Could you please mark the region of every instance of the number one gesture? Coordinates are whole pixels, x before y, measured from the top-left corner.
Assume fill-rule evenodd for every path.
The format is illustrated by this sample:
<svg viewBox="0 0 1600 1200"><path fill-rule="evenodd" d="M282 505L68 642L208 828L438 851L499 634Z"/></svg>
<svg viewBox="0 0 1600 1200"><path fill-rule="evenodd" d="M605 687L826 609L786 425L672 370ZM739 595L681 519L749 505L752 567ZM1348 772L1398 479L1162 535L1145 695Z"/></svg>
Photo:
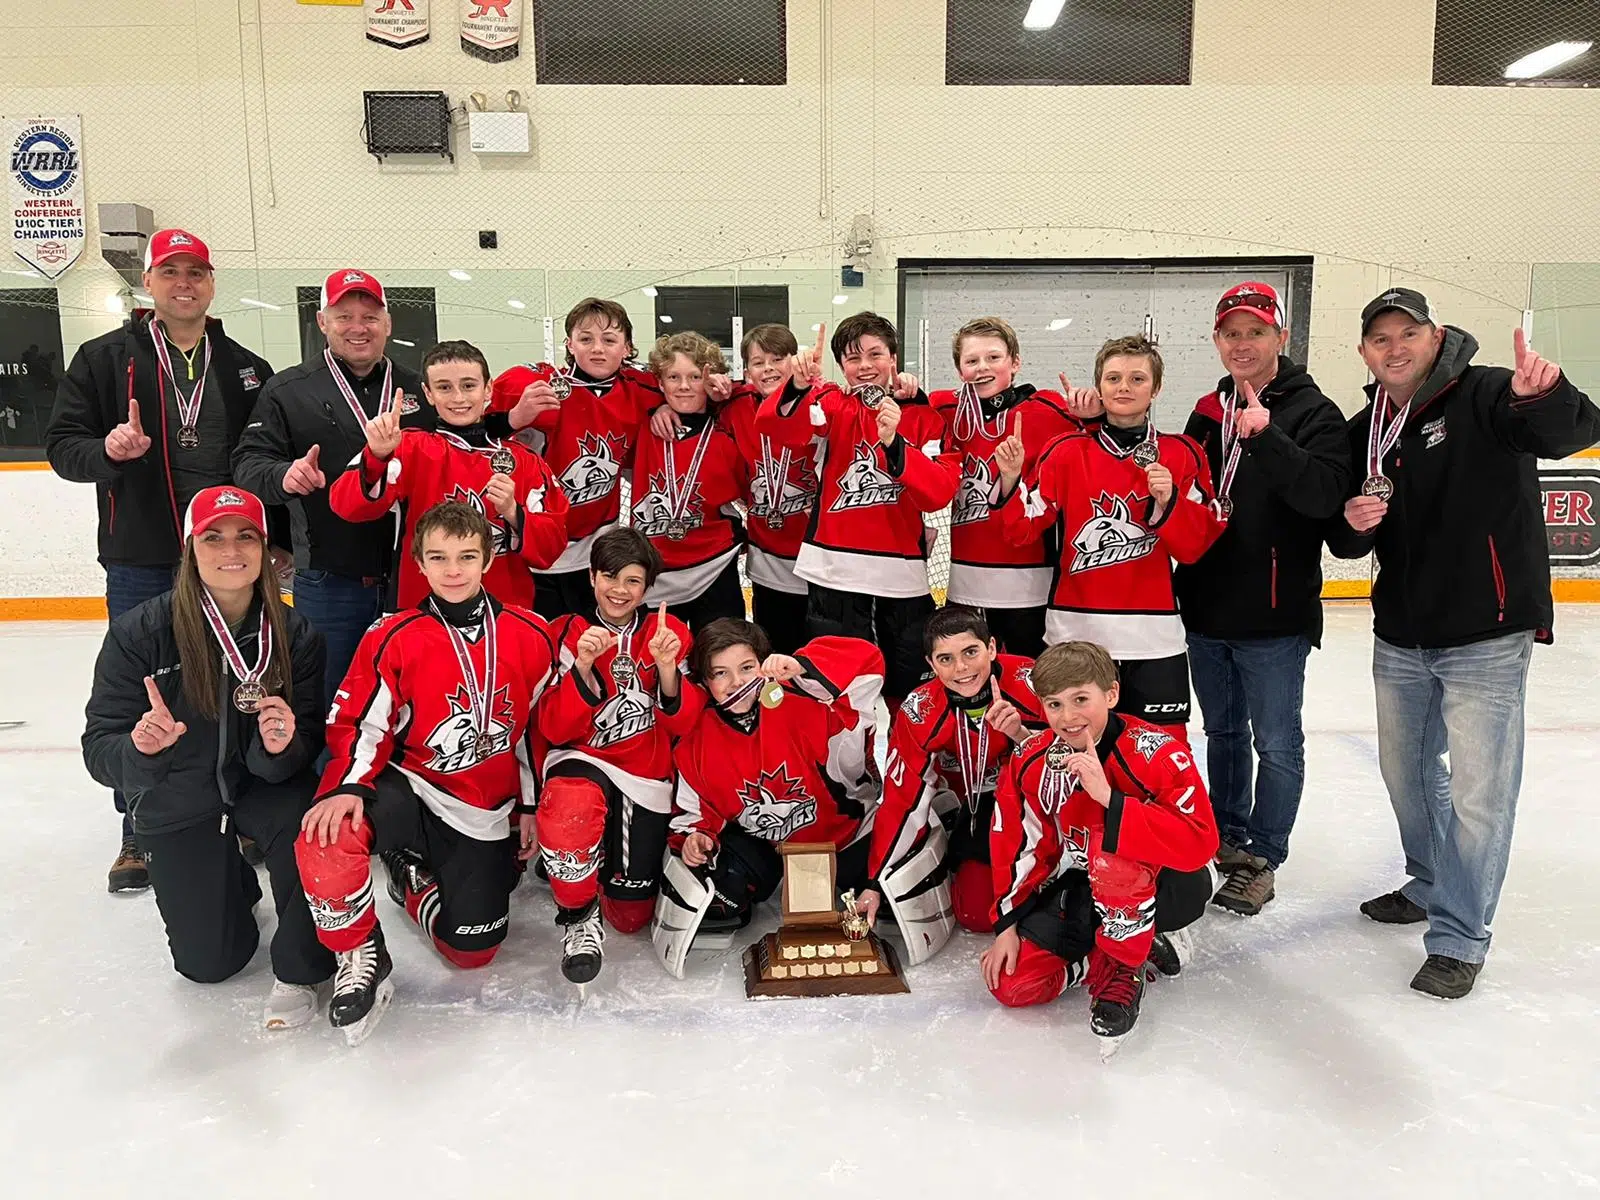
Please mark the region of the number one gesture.
<svg viewBox="0 0 1600 1200"><path fill-rule="evenodd" d="M1514 395L1525 398L1541 395L1553 388L1559 380L1561 373L1559 366L1544 359L1528 345L1525 331L1519 326L1514 333L1515 365L1510 387Z"/></svg>
<svg viewBox="0 0 1600 1200"><path fill-rule="evenodd" d="M1021 433L1021 409L1013 409L1008 436L996 446L995 461L1000 474L1003 493L1009 493L1016 486L1022 475L1025 459L1025 449Z"/></svg>
<svg viewBox="0 0 1600 1200"><path fill-rule="evenodd" d="M127 462L141 457L150 449L151 439L142 430L138 401L130 396L128 419L111 430L103 441L106 456L114 462Z"/></svg>
<svg viewBox="0 0 1600 1200"><path fill-rule="evenodd" d="M1270 424L1270 412L1262 403L1256 390L1250 383L1241 381L1239 387L1247 406L1237 415L1237 431L1239 437L1247 439L1257 436Z"/></svg>
<svg viewBox="0 0 1600 1200"><path fill-rule="evenodd" d="M152 676L146 676L144 682L150 707L135 726L130 735L135 746L142 754L153 756L173 745L188 729L183 721L175 721Z"/></svg>

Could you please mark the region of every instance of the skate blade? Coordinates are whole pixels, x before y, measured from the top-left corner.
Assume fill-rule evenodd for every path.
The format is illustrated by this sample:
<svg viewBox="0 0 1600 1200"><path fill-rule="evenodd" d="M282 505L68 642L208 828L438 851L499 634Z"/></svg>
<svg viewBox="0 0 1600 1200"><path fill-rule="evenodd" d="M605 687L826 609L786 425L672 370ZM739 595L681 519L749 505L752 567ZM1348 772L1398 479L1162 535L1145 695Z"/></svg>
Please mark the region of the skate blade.
<svg viewBox="0 0 1600 1200"><path fill-rule="evenodd" d="M1099 1058L1102 1063L1107 1062L1114 1058L1119 1052L1128 1035L1124 1034L1116 1037L1098 1036L1098 1044Z"/></svg>
<svg viewBox="0 0 1600 1200"><path fill-rule="evenodd" d="M373 1005L365 1017L354 1025L343 1027L348 1047L356 1047L363 1043L372 1033L386 1011L392 999L394 988L391 980L385 979L377 986Z"/></svg>

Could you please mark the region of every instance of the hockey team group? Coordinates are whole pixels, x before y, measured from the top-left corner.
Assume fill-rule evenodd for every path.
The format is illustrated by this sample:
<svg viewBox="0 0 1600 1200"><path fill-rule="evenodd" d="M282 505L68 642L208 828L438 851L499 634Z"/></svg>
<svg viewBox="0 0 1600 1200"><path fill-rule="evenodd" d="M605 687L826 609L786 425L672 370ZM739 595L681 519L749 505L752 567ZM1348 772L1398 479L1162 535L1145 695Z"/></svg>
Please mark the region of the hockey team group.
<svg viewBox="0 0 1600 1200"><path fill-rule="evenodd" d="M1018 334L1001 318L973 319L950 342L959 388L926 393L903 371L893 323L866 311L805 342L778 324L747 331L736 380L715 343L692 331L660 337L639 362L628 312L614 300L584 299L566 315L563 362L492 369L468 341L432 346L417 377L385 354L392 324L382 284L360 269L330 274L317 318L327 349L277 374L207 314L216 288L209 251L195 234L165 229L151 239L144 282L154 308L79 348L57 394L46 450L58 475L97 486L110 626L97 664L82 747L91 776L114 791L124 830L109 889L153 890L177 971L201 983L231 978L254 956L263 862L277 912L265 1026L289 1029L326 1012L353 1043L369 1035L395 991L371 863L395 907L457 968L485 967L507 937L511 894L530 873L554 893L564 977L581 986L601 977L606 932L649 935L666 970L683 977L696 939L740 931L781 883L783 842L834 845L838 886L913 968L944 948L955 925L994 938L973 968L1001 1005L1041 1005L1083 984L1095 1034L1113 1040L1133 1028L1146 987L1183 969L1189 927L1213 905L1249 917L1272 901L1306 778L1301 717L1307 657L1321 638L1322 551L1379 561L1373 600L1380 761L1406 855L1407 883L1360 906L1374 921L1426 925L1417 991L1464 997L1486 959L1522 772L1522 692L1533 643L1550 640L1553 616L1535 465L1600 440L1600 410L1515 330L1513 369L1473 365L1477 343L1406 288L1382 293L1362 312L1358 348L1374 380L1352 420L1284 352L1290 335L1274 288L1242 282L1217 302L1214 337L1224 376L1195 406L1161 404L1162 354L1142 335L1106 341L1082 386L1025 384ZM929 592L928 557L947 536L950 580L942 607ZM1208 741L1204 779L1187 744L1192 680Z"/></svg>

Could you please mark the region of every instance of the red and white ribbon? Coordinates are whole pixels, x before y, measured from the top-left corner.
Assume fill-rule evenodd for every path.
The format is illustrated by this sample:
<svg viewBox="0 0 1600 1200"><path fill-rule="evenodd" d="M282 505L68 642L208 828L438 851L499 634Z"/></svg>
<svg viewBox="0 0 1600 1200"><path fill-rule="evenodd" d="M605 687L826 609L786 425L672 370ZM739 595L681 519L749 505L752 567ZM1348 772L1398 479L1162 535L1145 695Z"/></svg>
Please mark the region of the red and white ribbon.
<svg viewBox="0 0 1600 1200"><path fill-rule="evenodd" d="M997 439L1004 433L1005 415L1004 409L996 415L993 430L983 413L982 402L973 383L963 383L957 394L956 406L951 425L952 432L957 442L963 445L973 440L980 434L989 439Z"/></svg>
<svg viewBox="0 0 1600 1200"><path fill-rule="evenodd" d="M1383 460L1398 441L1409 414L1410 400L1398 410L1392 422L1385 424L1384 417L1391 404L1386 390L1380 386L1375 393L1371 420L1369 425L1368 456L1369 477L1383 475Z"/></svg>
<svg viewBox="0 0 1600 1200"><path fill-rule="evenodd" d="M669 509L669 520L687 525L687 510L710 439L711 426L709 418L697 437L697 443L687 468L682 475L677 475L675 467L675 447L678 439L662 439L664 447L664 462L663 485Z"/></svg>
<svg viewBox="0 0 1600 1200"><path fill-rule="evenodd" d="M337 387L357 421L358 427L364 429L370 418L365 412L338 361L330 350L324 349L324 356L327 367ZM393 378L391 361L385 356L384 360L385 372L376 415L383 415L392 409L394 404L392 386Z"/></svg>
<svg viewBox="0 0 1600 1200"><path fill-rule="evenodd" d="M214 600L206 589L201 588L202 610L213 635L223 652L235 677L243 684L260 684L270 663L273 648L272 629L264 605L261 612L258 639L258 654L256 663L251 667L246 666L239 646Z"/></svg>
<svg viewBox="0 0 1600 1200"><path fill-rule="evenodd" d="M481 679L472 661L470 645L462 632L446 619L435 603L434 608L449 637L468 696L469 709L475 731L474 752L492 744L493 733L492 714L496 686L497 630L494 609L485 593L481 599L483 619L484 668ZM488 756L479 752L479 758Z"/></svg>
<svg viewBox="0 0 1600 1200"><path fill-rule="evenodd" d="M156 357L168 380L172 383L179 414L181 427L192 431L196 427L211 360L211 346L208 333L202 335L203 354L201 372L197 383L187 398L174 373L165 331L157 322L151 321L151 329Z"/></svg>
<svg viewBox="0 0 1600 1200"><path fill-rule="evenodd" d="M968 809L976 810L987 771L989 747L989 724L981 715L975 719L977 728L975 733L967 727L975 720L963 710L957 717L955 735L958 762Z"/></svg>

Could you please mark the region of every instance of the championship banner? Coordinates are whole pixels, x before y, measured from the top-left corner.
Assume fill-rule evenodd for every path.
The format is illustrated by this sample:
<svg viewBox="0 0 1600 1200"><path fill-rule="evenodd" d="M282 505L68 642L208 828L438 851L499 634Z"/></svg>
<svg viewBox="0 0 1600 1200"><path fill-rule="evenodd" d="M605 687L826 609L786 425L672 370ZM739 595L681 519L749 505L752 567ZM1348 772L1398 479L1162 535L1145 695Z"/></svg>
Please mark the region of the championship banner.
<svg viewBox="0 0 1600 1200"><path fill-rule="evenodd" d="M1549 560L1555 566L1585 566L1600 562L1600 532L1595 524L1600 512L1600 471L1546 469L1539 472Z"/></svg>
<svg viewBox="0 0 1600 1200"><path fill-rule="evenodd" d="M488 62L505 62L519 56L522 16L522 0L462 0L460 27L461 48L468 54Z"/></svg>
<svg viewBox="0 0 1600 1200"><path fill-rule="evenodd" d="M381 45L402 48L422 44L429 39L429 0L365 0L366 38Z"/></svg>
<svg viewBox="0 0 1600 1200"><path fill-rule="evenodd" d="M10 151L9 196L13 225L12 252L47 278L56 279L79 259L87 239L81 156L81 123L78 114L68 116L4 119L0 133Z"/></svg>

